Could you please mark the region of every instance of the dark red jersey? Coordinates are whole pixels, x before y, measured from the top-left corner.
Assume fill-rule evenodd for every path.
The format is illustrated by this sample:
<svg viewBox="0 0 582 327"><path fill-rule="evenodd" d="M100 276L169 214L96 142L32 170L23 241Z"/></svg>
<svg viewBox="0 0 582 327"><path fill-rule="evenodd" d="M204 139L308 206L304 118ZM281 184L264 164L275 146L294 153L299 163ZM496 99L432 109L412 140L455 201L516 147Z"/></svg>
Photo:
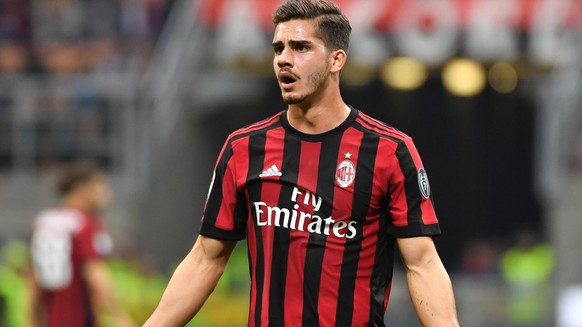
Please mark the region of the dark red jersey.
<svg viewBox="0 0 582 327"><path fill-rule="evenodd" d="M52 209L41 212L35 219L32 230L31 243L31 253L35 276L41 291L41 303L45 320L44 326L52 327L63 326L80 327L95 326L96 322L90 299L90 294L82 272L84 263L90 260L99 260L110 252L112 243L110 238L96 218L88 216L76 210L64 209Z"/></svg>
<svg viewBox="0 0 582 327"><path fill-rule="evenodd" d="M434 208L427 176L411 138L395 129L353 109L346 121L331 131L318 135L300 133L289 125L285 111L268 119L232 133L223 148L217 163L206 206L200 233L205 236L225 240L248 240L251 287L249 326L384 326L383 318L389 297L393 268L395 238L438 235L440 231Z"/></svg>

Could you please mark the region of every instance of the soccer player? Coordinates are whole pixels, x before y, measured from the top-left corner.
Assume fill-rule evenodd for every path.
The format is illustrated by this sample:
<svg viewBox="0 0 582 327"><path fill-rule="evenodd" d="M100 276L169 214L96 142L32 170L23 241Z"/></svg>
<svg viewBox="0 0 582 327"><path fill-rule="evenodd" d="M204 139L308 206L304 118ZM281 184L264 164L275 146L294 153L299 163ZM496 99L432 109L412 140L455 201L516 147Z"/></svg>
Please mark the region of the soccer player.
<svg viewBox="0 0 582 327"><path fill-rule="evenodd" d="M102 259L112 251L112 241L98 217L101 210L106 207L110 200L110 194L105 174L94 164L87 162L80 162L72 165L60 177L58 188L62 198L61 206L43 211L35 218L32 228L31 243L31 255L34 274L33 279L31 313L35 321L34 326L60 327L64 326L77 327L97 326L96 313L99 309L112 318L116 326L129 326L133 325L127 316L122 312L116 299L108 270Z"/></svg>
<svg viewBox="0 0 582 327"><path fill-rule="evenodd" d="M198 312L220 278L236 241L247 238L251 279L249 326L383 326L393 271L394 247L398 245L406 269L409 291L415 310L424 326L458 326L454 297L449 277L435 249L432 237L440 233L426 171L410 137L399 131L345 104L341 97L339 85L340 73L346 61L351 26L337 5L327 0L289 0L274 12L273 65L287 109L270 118L236 131L229 136L219 156L204 213L200 234L193 248L176 270L157 308L146 326L183 326Z"/></svg>

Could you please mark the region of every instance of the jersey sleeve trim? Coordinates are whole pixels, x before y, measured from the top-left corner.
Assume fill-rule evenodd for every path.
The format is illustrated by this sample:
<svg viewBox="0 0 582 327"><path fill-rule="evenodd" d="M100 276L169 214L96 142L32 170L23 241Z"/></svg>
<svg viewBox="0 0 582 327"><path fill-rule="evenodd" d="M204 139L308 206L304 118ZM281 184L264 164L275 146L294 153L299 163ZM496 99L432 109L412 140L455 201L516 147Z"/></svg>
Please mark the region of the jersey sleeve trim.
<svg viewBox="0 0 582 327"><path fill-rule="evenodd" d="M411 224L404 226L396 226L392 225L388 227L388 230L391 235L397 238L407 238L425 236L432 236L430 237L439 236L441 233L440 227L438 223L435 224Z"/></svg>
<svg viewBox="0 0 582 327"><path fill-rule="evenodd" d="M210 238L227 241L238 241L242 240L246 238L246 231L242 230L243 231L238 231L228 230L222 229L207 223L203 222L200 229L199 234Z"/></svg>

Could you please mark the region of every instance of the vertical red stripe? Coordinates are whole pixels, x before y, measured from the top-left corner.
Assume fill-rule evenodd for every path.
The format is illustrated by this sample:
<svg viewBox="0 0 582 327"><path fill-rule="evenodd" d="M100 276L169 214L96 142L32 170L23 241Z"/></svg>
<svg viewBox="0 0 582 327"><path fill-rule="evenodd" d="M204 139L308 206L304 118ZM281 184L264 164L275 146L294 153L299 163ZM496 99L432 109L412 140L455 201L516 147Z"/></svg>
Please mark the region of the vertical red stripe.
<svg viewBox="0 0 582 327"><path fill-rule="evenodd" d="M262 226L260 230L262 235L264 254L264 274L262 295L261 320L261 326L268 326L269 308L269 297L271 274L272 258L273 240L274 236L273 226ZM262 198L267 200L266 193L271 192L276 190L273 189L267 191L263 186ZM275 186L278 184L270 184Z"/></svg>
<svg viewBox="0 0 582 327"><path fill-rule="evenodd" d="M309 220L305 221L304 231L290 229L289 255L288 259L286 283L284 320L286 325L295 326L301 326L302 322L303 300L303 289L306 251L310 233L306 230ZM313 214L314 208L312 202L317 186L318 175L321 146L321 142L301 142L300 158L297 185L302 185L307 190L299 190L302 194L297 197L297 211ZM310 192L309 199L306 199L307 191Z"/></svg>
<svg viewBox="0 0 582 327"><path fill-rule="evenodd" d="M241 191L245 189L245 195L246 199L249 199L248 189L244 188L248 174L249 168L249 154L248 150L250 138L248 137L244 137L232 143L233 157L236 152L237 159L233 161L235 172L235 182L238 190ZM249 311L249 326L254 326L255 321L255 317L254 313L256 308L256 276L254 272L256 271L257 252L256 247L256 236L251 213L249 212L249 216L247 219L247 244L249 255L249 264L252 270L251 279L251 289Z"/></svg>
<svg viewBox="0 0 582 327"><path fill-rule="evenodd" d="M390 208L389 208L393 221L394 226L408 226L408 207L405 188L405 178L396 155L390 155L391 160L389 164L393 166L389 171L393 174L389 176L390 184ZM394 154L398 145L394 143L394 147L389 153Z"/></svg>
<svg viewBox="0 0 582 327"><path fill-rule="evenodd" d="M270 225L260 227L263 242L264 256L264 273L262 301L261 316L261 326L268 326L269 318L269 299L271 278L271 274L274 234L274 230L275 226ZM266 132L265 156L263 170L275 165L282 168L284 141L284 133L283 129L274 129ZM279 183L270 183L266 181L262 183L261 199L269 206L277 206L282 185ZM250 210L255 210L254 205L252 202ZM266 209L263 215L267 214Z"/></svg>
<svg viewBox="0 0 582 327"><path fill-rule="evenodd" d="M251 288L250 292L249 315L248 326L255 326L255 320L256 300L257 296L256 279L256 272L257 252L256 235L254 226L255 224L252 219L252 215L249 215L247 227L247 246L248 248L251 271ZM249 197L247 189L246 195L248 200Z"/></svg>
<svg viewBox="0 0 582 327"><path fill-rule="evenodd" d="M352 326L360 326L367 325L370 313L371 291L370 287L373 269L375 261L379 228L380 204L377 200L382 198L383 190L383 186L386 180L382 163L385 162L385 158L377 155L374 167L372 194L363 230L363 236L359 259L355 287ZM380 147L381 143L377 145Z"/></svg>
<svg viewBox="0 0 582 327"><path fill-rule="evenodd" d="M318 306L318 311L324 314L320 314L320 326L336 326L335 320L337 311L337 301L339 294L339 285L344 251L346 239L329 236L327 242L327 244L323 259ZM335 180L335 189L333 202L332 217L337 221L345 221L349 223L351 217L345 215L351 215L351 211L354 195L353 184L345 188L340 188ZM343 135L336 163L336 168L342 161L347 159L345 154L352 154L350 159L357 170L357 157L363 136L363 133L350 127Z"/></svg>
<svg viewBox="0 0 582 327"><path fill-rule="evenodd" d="M247 134L258 130L264 129L280 121L281 115L281 113L279 113L275 115L244 128L242 128L230 134L230 138L231 138L247 133Z"/></svg>
<svg viewBox="0 0 582 327"><path fill-rule="evenodd" d="M240 185L244 185L247 176L248 166L248 148L249 138L246 137L231 143L233 154L227 165L223 178L222 187L223 199L221 203L220 209L216 218L215 226L222 229L229 230L234 230L234 209L237 201L236 196L237 193L240 189ZM234 160L235 154L234 154L236 150L236 160Z"/></svg>
<svg viewBox="0 0 582 327"><path fill-rule="evenodd" d="M234 163L235 174L235 178L236 185L238 190L241 191L246 188L245 186L249 168L249 144L250 138L248 136L233 142L232 146L233 152L233 158L236 153L236 159Z"/></svg>
<svg viewBox="0 0 582 327"><path fill-rule="evenodd" d="M404 141L409 152L417 169L424 168L417 150L411 138L407 136L403 133L397 130L384 125L378 121L363 114L360 114L359 119L357 119L358 123L363 124L372 130ZM392 191L392 200L391 204L393 207L391 210L395 219L394 220L394 226L404 226L408 225L407 213L406 194L404 190L394 189ZM423 198L421 202L422 219L425 224L434 224L438 223L432 200ZM397 169L393 178L405 180L402 173Z"/></svg>
<svg viewBox="0 0 582 327"><path fill-rule="evenodd" d="M220 207L218 214L216 218L215 226L222 229L227 230L234 230L234 210L236 203L236 190L235 186L233 165L234 160L231 159L228 164L223 177L222 186L222 190L223 198L221 202Z"/></svg>
<svg viewBox="0 0 582 327"><path fill-rule="evenodd" d="M231 141L229 137L226 141L221 149L218 157L215 164L213 174L213 179L211 183L213 183L209 186L212 187L215 182L216 173L218 169L218 167L224 154L224 152ZM209 193L206 199L204 206L204 211L205 213L208 205L210 193ZM203 222L205 218L203 214L202 219ZM208 192L212 191L211 190L210 188Z"/></svg>
<svg viewBox="0 0 582 327"><path fill-rule="evenodd" d="M401 140L409 137L404 133L399 130L392 127L384 124L381 122L362 113L361 113L356 121L361 124L367 128L387 136Z"/></svg>

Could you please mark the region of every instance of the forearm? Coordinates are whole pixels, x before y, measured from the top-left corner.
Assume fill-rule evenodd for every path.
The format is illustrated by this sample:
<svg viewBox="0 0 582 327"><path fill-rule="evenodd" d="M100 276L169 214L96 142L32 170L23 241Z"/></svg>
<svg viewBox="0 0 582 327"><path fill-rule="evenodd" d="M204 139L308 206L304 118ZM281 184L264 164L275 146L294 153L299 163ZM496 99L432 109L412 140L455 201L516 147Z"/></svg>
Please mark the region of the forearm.
<svg viewBox="0 0 582 327"><path fill-rule="evenodd" d="M124 321L123 327L129 324L129 319L124 312L120 302L113 289L112 283L109 281L105 284L98 288L94 289L92 293L93 297L92 297L95 303L97 311L106 315L110 317L116 321Z"/></svg>
<svg viewBox="0 0 582 327"><path fill-rule="evenodd" d="M39 317L40 317L40 290L37 283L32 271L28 271L25 276L26 276L27 289L26 296L26 311L25 316L27 317L26 326L32 327L41 325Z"/></svg>
<svg viewBox="0 0 582 327"><path fill-rule="evenodd" d="M99 260L94 260L85 263L84 271L85 277L90 287L91 292L91 296L97 312L106 315L115 321L116 326L125 327L134 325L124 311L115 291L111 274L103 261Z"/></svg>
<svg viewBox="0 0 582 327"><path fill-rule="evenodd" d="M418 316L421 322L424 327L448 327L459 326L451 281L440 259L436 257L427 262L421 266L415 267L410 267L407 271L407 277L409 290L411 299Z"/></svg>
<svg viewBox="0 0 582 327"><path fill-rule="evenodd" d="M205 259L204 250L200 244L196 244L193 250L188 254L175 271L166 289L156 310L148 320L144 326L169 327L185 325L200 309L215 287L224 270L226 261L220 259L216 260L211 260Z"/></svg>

